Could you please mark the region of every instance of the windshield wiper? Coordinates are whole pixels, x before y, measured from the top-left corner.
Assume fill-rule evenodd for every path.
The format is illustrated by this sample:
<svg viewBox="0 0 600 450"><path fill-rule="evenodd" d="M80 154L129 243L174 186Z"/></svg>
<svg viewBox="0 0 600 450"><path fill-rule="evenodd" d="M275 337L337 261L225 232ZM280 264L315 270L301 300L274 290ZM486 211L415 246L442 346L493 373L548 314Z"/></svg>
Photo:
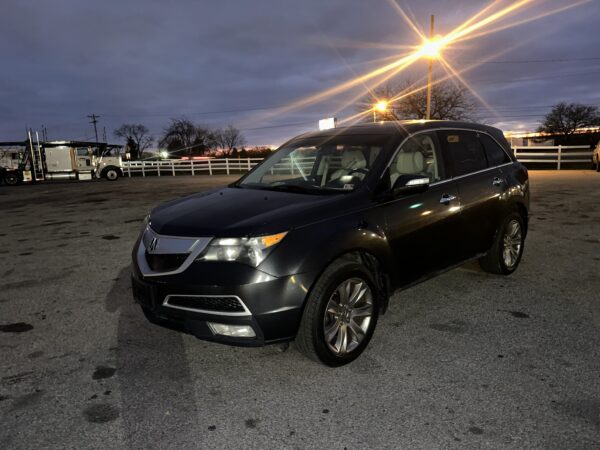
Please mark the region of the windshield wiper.
<svg viewBox="0 0 600 450"><path fill-rule="evenodd" d="M282 184L280 185L268 186L264 186L264 189L269 190L288 192L309 193L317 193L318 189L305 186L297 185Z"/></svg>
<svg viewBox="0 0 600 450"><path fill-rule="evenodd" d="M248 184L242 183L235 186L231 186L233 187L250 189L265 190L284 192L299 193L315 195L326 195L344 193L353 192L351 191L333 188L329 188L314 186L307 186L292 184L265 185L257 184Z"/></svg>
<svg viewBox="0 0 600 450"><path fill-rule="evenodd" d="M306 194L319 195L326 195L334 193L339 193L339 191L331 189L316 187L298 185L284 184L279 185L269 186L265 186L261 189L269 190L285 192L302 193Z"/></svg>

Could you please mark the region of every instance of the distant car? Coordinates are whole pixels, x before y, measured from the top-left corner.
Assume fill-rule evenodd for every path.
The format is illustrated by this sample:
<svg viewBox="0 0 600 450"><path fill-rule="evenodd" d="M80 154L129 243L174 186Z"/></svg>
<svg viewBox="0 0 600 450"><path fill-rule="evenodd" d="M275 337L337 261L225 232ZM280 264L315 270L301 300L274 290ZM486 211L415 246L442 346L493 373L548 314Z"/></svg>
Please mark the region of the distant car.
<svg viewBox="0 0 600 450"><path fill-rule="evenodd" d="M233 345L254 346L295 340L298 349L311 358L331 366L340 366L356 359L369 343L380 314L386 311L391 294L475 258L486 272L504 275L512 274L521 262L528 225L529 186L527 169L515 159L501 131L488 126L461 122L417 121L368 124L304 134L286 143L263 162L232 185L169 202L153 210L133 250L133 293L147 318L155 324L193 334L199 338Z"/></svg>
<svg viewBox="0 0 600 450"><path fill-rule="evenodd" d="M600 140L593 151L592 158L593 166L597 172L600 172Z"/></svg>

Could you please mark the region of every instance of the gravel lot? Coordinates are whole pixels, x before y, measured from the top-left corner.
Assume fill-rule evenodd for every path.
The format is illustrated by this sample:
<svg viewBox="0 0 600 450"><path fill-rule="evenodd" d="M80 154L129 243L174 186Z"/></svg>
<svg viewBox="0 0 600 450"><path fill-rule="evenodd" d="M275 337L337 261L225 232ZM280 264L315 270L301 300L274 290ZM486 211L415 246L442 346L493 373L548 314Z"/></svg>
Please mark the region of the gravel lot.
<svg viewBox="0 0 600 450"><path fill-rule="evenodd" d="M523 261L517 273L505 278L484 274L472 263L396 295L388 313L381 319L369 348L355 363L339 369L330 369L305 359L293 347L282 353L279 347L235 348L205 342L148 324L133 301L129 284L130 251L146 212L158 202L230 182L233 176L137 178L108 182L59 183L0 189L0 448L273 448L591 448L600 446L600 174L589 171L532 172L532 218Z"/></svg>

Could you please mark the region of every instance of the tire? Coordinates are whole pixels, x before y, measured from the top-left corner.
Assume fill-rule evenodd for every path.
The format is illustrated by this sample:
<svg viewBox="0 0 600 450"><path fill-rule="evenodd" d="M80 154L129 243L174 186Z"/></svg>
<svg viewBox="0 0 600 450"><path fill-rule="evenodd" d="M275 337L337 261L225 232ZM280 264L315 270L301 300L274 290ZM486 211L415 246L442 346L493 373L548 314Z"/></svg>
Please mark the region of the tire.
<svg viewBox="0 0 600 450"><path fill-rule="evenodd" d="M4 181L7 185L14 186L18 184L19 184L19 178L17 174L18 173L10 172L6 172L4 176Z"/></svg>
<svg viewBox="0 0 600 450"><path fill-rule="evenodd" d="M116 168L112 167L107 167L109 168L106 168L103 174L103 177L107 179L109 181L116 181L119 177L119 172Z"/></svg>
<svg viewBox="0 0 600 450"><path fill-rule="evenodd" d="M311 359L332 367L338 367L349 363L355 359L364 351L372 336L378 319L380 300L372 274L366 267L353 261L337 260L327 267L315 284L306 302L295 344L299 351ZM349 286L350 293L346 303L339 293ZM326 340L326 327L330 332L330 340ZM353 298L357 300L353 307L349 305ZM339 351L335 351L336 345Z"/></svg>
<svg viewBox="0 0 600 450"><path fill-rule="evenodd" d="M494 242L488 253L479 259L480 267L486 272L495 274L508 275L514 272L517 268L522 258L524 248L525 230L523 217L518 212L511 212L504 220L494 240Z"/></svg>

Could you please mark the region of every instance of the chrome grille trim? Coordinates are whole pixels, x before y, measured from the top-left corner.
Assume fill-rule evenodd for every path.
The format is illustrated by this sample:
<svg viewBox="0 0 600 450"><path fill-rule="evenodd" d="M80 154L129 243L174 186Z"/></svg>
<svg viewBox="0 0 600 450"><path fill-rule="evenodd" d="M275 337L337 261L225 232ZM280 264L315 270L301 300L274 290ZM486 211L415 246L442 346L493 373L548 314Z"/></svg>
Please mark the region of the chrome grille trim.
<svg viewBox="0 0 600 450"><path fill-rule="evenodd" d="M232 316L250 316L252 315L250 311L242 300L238 296L232 295L188 295L175 294L171 295L167 295L163 301L162 306L186 311L213 315ZM212 297L210 298L220 297L235 298L240 304L244 310L243 312L233 312L209 310L206 310L198 308L191 308L169 304L169 299L172 297L180 297L193 298Z"/></svg>
<svg viewBox="0 0 600 450"><path fill-rule="evenodd" d="M158 234L148 225L144 231L137 250L137 261L140 271L144 277L164 276L178 274L186 270L201 253L212 239L212 237L189 237L167 236ZM169 254L189 254L184 262L176 269L162 272L153 270L149 265L144 254L147 252L154 255Z"/></svg>

